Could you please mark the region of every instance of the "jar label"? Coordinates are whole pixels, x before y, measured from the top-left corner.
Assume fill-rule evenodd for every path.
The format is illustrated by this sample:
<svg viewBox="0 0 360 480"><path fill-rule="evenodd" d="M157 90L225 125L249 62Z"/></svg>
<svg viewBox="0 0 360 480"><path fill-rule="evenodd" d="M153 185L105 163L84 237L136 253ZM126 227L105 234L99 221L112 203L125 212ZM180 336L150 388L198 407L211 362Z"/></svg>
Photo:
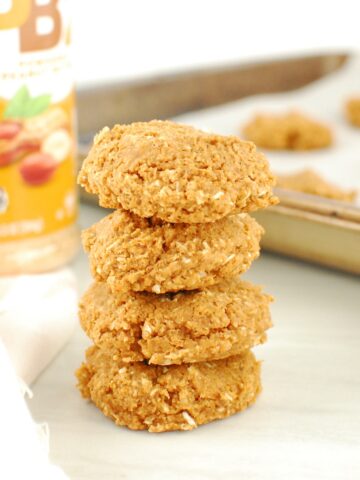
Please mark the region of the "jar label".
<svg viewBox="0 0 360 480"><path fill-rule="evenodd" d="M67 10L68 2L53 0L38 5L35 0L13 0L6 2L7 10L0 10L0 49L2 53L0 65L0 242L42 235L64 228L74 222L76 217L76 197L74 91L69 57L70 30Z"/></svg>

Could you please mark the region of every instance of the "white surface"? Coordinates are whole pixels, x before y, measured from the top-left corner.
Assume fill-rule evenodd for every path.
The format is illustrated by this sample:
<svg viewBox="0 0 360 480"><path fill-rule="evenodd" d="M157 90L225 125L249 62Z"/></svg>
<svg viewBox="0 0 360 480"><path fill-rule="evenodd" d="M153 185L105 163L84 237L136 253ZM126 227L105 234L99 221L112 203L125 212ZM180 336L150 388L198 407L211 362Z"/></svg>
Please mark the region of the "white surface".
<svg viewBox="0 0 360 480"><path fill-rule="evenodd" d="M76 325L77 313L77 297L76 279L71 269L65 268L54 272L36 275L5 276L0 278L0 338L6 348L16 373L25 383L30 384L37 376L50 362L70 338Z"/></svg>
<svg viewBox="0 0 360 480"><path fill-rule="evenodd" d="M233 62L257 60L276 55L313 54L319 51L358 49L360 44L358 4L355 0L336 0L331 2L304 0L300 4L285 0L264 1L214 0L202 1L186 0L171 2L167 0L133 0L129 1L109 0L93 1L73 0L71 4L73 11L73 35L76 78L81 84L117 78L125 79L189 68Z"/></svg>
<svg viewBox="0 0 360 480"><path fill-rule="evenodd" d="M136 432L117 427L92 405L82 400L75 386L74 371L82 361L84 349L89 343L79 328L67 347L33 385L34 397L29 403L34 416L39 421L46 419L50 428L50 452L52 460L63 468L73 480L159 479L164 480L184 479L195 480L215 479L278 480L354 480L360 477L360 376L360 283L358 278L285 259L264 254L254 264L246 276L250 280L262 285L277 298L272 310L275 327L270 331L268 344L257 348L257 356L263 360L263 392L258 401L251 409L222 421L203 426L191 432L155 434ZM82 291L90 281L86 258L82 254L74 265ZM92 224L105 214L103 210L82 206L82 226Z"/></svg>
<svg viewBox="0 0 360 480"><path fill-rule="evenodd" d="M350 125L346 120L344 114L344 105L347 99L353 95L360 96L360 56L349 61L342 69L301 89L288 93L258 95L208 109L190 113L177 117L177 121L219 133L226 134L242 135L242 128L258 113L283 113L293 110L301 112L326 124L332 129L334 137L334 145L328 148L303 152L265 151L275 173L292 173L306 168L310 168L316 171L322 176L340 187L360 190L360 130ZM360 195L357 202L360 203Z"/></svg>

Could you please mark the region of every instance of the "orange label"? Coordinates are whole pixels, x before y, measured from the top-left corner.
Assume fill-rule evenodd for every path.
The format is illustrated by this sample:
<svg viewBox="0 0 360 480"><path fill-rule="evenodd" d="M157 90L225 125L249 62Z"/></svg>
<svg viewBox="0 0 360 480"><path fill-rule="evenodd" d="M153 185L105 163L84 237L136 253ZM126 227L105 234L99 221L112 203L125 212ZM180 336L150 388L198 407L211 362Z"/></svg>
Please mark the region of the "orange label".
<svg viewBox="0 0 360 480"><path fill-rule="evenodd" d="M3 53L0 68L0 242L46 234L62 229L75 221L76 215L75 161L74 108L74 94L68 57L69 27L65 10L61 9L57 0L52 0L43 5L38 5L35 0L13 0L9 10L0 14L0 48ZM60 2L63 9L66 2Z"/></svg>

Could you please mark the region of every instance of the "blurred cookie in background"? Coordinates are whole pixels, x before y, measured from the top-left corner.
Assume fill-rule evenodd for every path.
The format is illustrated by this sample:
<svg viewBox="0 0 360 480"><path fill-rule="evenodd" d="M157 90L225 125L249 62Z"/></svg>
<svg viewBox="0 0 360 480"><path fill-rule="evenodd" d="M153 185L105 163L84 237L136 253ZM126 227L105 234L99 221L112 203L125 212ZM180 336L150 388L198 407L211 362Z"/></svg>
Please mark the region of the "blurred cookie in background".
<svg viewBox="0 0 360 480"><path fill-rule="evenodd" d="M281 114L258 114L244 127L243 133L247 139L252 141L259 147L277 150L309 150L325 148L333 144L333 135L331 129L327 126L306 116L301 113L294 111L289 112Z"/></svg>
<svg viewBox="0 0 360 480"><path fill-rule="evenodd" d="M360 96L358 97L351 98L346 102L345 109L345 113L348 121L353 125L357 127L360 127Z"/></svg>
<svg viewBox="0 0 360 480"><path fill-rule="evenodd" d="M310 169L305 169L293 174L285 175L277 175L277 182L276 186L281 188L305 193L347 202L354 202L358 193L354 190L345 190L327 181L317 173Z"/></svg>

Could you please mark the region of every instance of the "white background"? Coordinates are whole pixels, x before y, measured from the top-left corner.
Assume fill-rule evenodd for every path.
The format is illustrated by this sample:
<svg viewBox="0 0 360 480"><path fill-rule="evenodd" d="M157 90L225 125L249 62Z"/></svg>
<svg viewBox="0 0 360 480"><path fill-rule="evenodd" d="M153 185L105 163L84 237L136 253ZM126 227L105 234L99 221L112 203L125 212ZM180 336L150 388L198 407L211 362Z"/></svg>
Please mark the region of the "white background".
<svg viewBox="0 0 360 480"><path fill-rule="evenodd" d="M211 64L215 65L229 62L259 60L271 56L279 56L331 50L354 50L360 48L359 2L355 0L305 0L301 1L281 0L180 0L104 0L98 1L72 0L74 53L76 78L81 84L101 80L118 78L125 79Z"/></svg>

